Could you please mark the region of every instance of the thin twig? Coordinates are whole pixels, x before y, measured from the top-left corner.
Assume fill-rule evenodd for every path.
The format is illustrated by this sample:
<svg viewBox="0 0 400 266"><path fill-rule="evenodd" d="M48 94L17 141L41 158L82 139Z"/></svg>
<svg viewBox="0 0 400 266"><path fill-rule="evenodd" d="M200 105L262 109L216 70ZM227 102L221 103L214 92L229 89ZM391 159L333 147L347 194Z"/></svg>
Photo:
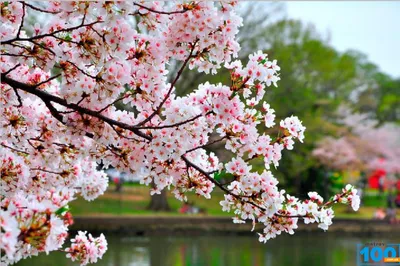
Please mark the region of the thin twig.
<svg viewBox="0 0 400 266"><path fill-rule="evenodd" d="M29 153L15 148L13 147L8 146L4 144L0 144L2 146L5 148L7 148L16 152L26 154L28 155Z"/></svg>
<svg viewBox="0 0 400 266"><path fill-rule="evenodd" d="M231 195L242 202L250 204L256 207L265 212L267 210L266 209L251 201L244 201L243 198L251 198L251 196L244 196L238 195L232 192L223 186L217 181L213 178L205 171L201 168L187 159L183 154L181 157L184 161L185 163L199 172L207 179L213 183L218 187L224 192L227 194Z"/></svg>
<svg viewBox="0 0 400 266"><path fill-rule="evenodd" d="M20 25L18 29L18 31L16 37L17 38L19 38L24 22L25 15L26 13L25 6L25 2L21 1L23 2L19 2L22 4L23 8L23 12Z"/></svg>
<svg viewBox="0 0 400 266"><path fill-rule="evenodd" d="M22 107L23 103L22 105L22 101L21 97L18 92L16 88L13 88L15 95L16 93L17 99L19 104L14 107Z"/></svg>
<svg viewBox="0 0 400 266"><path fill-rule="evenodd" d="M56 14L61 13L58 11L59 12L55 11L50 11L39 8L28 3L21 1L19 2L21 3L25 3L26 6L34 10L45 13Z"/></svg>
<svg viewBox="0 0 400 266"><path fill-rule="evenodd" d="M83 74L95 80L97 80L97 77L90 74L89 74L80 68L74 63L68 60L67 63L71 64L72 65Z"/></svg>
<svg viewBox="0 0 400 266"><path fill-rule="evenodd" d="M100 110L99 109L98 113L101 113L113 105L117 103L117 102L122 100L130 96L129 94L125 94L125 95L117 99Z"/></svg>
<svg viewBox="0 0 400 266"><path fill-rule="evenodd" d="M35 84L35 87L39 87L44 84L49 82L61 76L61 74L58 74L58 75L51 77L48 79L39 83Z"/></svg>
<svg viewBox="0 0 400 266"><path fill-rule="evenodd" d="M222 137L207 143L203 145L198 146L187 151L186 152L185 154L189 153L198 149L204 148L208 146L212 145L225 139L226 138L228 137L226 136L224 136Z"/></svg>
<svg viewBox="0 0 400 266"><path fill-rule="evenodd" d="M80 24L80 25L68 28L57 30L50 33L47 33L30 37L31 38L16 38L0 42L0 44L4 45L5 44L11 44L16 41L27 41L32 42L35 40L40 39L46 37L54 37L54 35L62 32L66 32L73 31L80 28L85 27L89 27L98 23L100 23L104 22L99 20L94 22L86 24Z"/></svg>
<svg viewBox="0 0 400 266"><path fill-rule="evenodd" d="M145 6L138 3L132 3L135 5L139 7L147 10L154 13L167 15L183 13L187 12L190 9L185 8L181 10L171 11L163 11L155 10ZM128 15L132 15L134 14L130 14Z"/></svg>
<svg viewBox="0 0 400 266"><path fill-rule="evenodd" d="M199 114L187 120L186 120L172 124L166 125L156 126L152 126L138 127L138 129L162 129L167 128L178 127L185 124L192 122L199 118L203 116L203 114ZM211 113L212 112L209 112L204 115L207 115Z"/></svg>
<svg viewBox="0 0 400 266"><path fill-rule="evenodd" d="M62 172L56 172L44 169L38 168L30 168L31 171L42 171L48 173L61 175L64 173Z"/></svg>
<svg viewBox="0 0 400 266"><path fill-rule="evenodd" d="M141 122L136 125L138 127L139 127L150 121L153 117L159 113L162 107L169 97L176 83L179 79L182 73L189 61L192 57L192 55L198 41L198 39L192 44L192 48L189 54L189 55L184 62L178 72L177 75L171 84L171 85L166 95L162 101L156 109L151 115Z"/></svg>
<svg viewBox="0 0 400 266"><path fill-rule="evenodd" d="M7 75L20 66L20 64L18 64L16 65L10 69L3 73L1 74Z"/></svg>

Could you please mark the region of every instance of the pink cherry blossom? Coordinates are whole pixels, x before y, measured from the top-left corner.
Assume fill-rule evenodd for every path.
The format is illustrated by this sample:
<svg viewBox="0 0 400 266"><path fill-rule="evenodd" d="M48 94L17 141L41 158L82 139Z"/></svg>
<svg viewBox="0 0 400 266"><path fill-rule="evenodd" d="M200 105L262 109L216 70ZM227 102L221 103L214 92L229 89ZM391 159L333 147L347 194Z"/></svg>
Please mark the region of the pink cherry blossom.
<svg viewBox="0 0 400 266"><path fill-rule="evenodd" d="M262 51L251 54L246 65L236 60L240 47L235 37L243 21L235 12L236 1L150 2L140 1L90 2L46 2L37 7L35 2L13 2L1 4L1 44L4 52L0 58L1 81L0 94L0 131L2 138L0 145L1 195L0 208L1 239L0 248L6 253L0 259L6 265L40 253L61 250L67 253L67 257L84 265L97 262L108 248L103 234L97 239L81 231L73 239L70 247L62 249L72 217L68 211L68 203L79 197L92 201L105 192L108 184L105 173L97 168L98 163L139 177L142 184L154 184L151 194L159 193L164 189L170 189L178 200L187 200L186 193L191 192L209 199L215 187L227 194L221 204L223 210L233 212L233 223L261 223L264 227L259 240L264 242L285 232L293 235L300 217L307 223L317 222L322 229L327 230L333 217L332 204L340 201L358 208L357 196L349 189L336 196L334 200L325 202L318 195L310 194L310 198L303 201L289 195L278 187L278 181L269 170L271 165L278 167L284 149L292 150L296 139L303 142L305 128L299 118L292 116L281 120L278 136L266 135L259 125L269 128L275 125L275 112L267 102L260 103L269 87L278 85L280 67ZM230 85L205 83L178 98L176 84L185 69L215 74L222 66L230 70ZM234 154L231 160L224 160L206 150L207 146L225 141L225 148ZM224 171L234 176L234 180L226 187L214 177ZM253 169L251 163L254 158L260 158L266 170L260 173ZM30 17L40 15L46 23L29 25ZM169 72L173 63L179 68L169 80ZM121 103L125 105L125 111L115 106Z"/></svg>
<svg viewBox="0 0 400 266"><path fill-rule="evenodd" d="M102 234L97 238L93 238L90 233L87 238L86 232L79 231L77 236L71 240L71 247L65 249L68 258L71 258L72 261L79 261L80 265L86 265L89 263L95 263L102 258L103 254L107 251L107 243L103 234Z"/></svg>

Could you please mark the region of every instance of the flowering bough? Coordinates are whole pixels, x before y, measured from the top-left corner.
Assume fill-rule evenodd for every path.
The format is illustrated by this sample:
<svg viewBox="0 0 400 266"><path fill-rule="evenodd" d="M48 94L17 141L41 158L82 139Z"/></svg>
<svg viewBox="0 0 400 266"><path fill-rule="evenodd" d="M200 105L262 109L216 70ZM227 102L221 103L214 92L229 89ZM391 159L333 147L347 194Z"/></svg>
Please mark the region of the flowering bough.
<svg viewBox="0 0 400 266"><path fill-rule="evenodd" d="M81 232L73 239L71 247L62 249L71 218L66 205L78 195L92 201L107 189L107 176L96 168L98 162L140 176L144 184L155 183L152 195L168 187L179 200L186 200L185 192L192 191L209 199L215 185L227 194L221 204L224 211L234 210L234 222L242 223L249 219L264 224L265 228L259 239L264 242L283 232L293 233L301 216L306 223L317 222L322 229L327 230L333 216L332 204L338 202L349 204L357 211L359 201L354 188L346 187L343 192L325 203L317 193L309 193L310 199L301 201L277 189L278 182L269 170L271 163L277 168L283 149L293 149L294 140L303 141L305 128L297 117L289 117L280 122L280 135L275 139L261 131L275 125L275 111L262 100L267 87L279 81L279 67L262 52L252 53L246 66L233 60L240 48L235 38L242 21L232 9L237 3L232 1L210 2L167 3L127 2L52 2L47 3L1 2L1 111L0 130L2 138L0 147L1 173L1 210L0 214L2 262L8 264L39 253L62 250L73 260L77 260L83 265L97 261L108 248L104 236L94 238ZM231 70L231 85L204 83L187 96L179 97L175 96L175 84L186 67L199 71L216 73L222 66ZM225 142L225 149L235 153L234 159L226 163L220 162L215 154L206 152L205 148L217 142ZM171 82L167 81L167 67L173 59L182 65ZM230 184L222 184L213 178L224 170L234 177ZM252 170L251 161L256 158L263 158L266 170L261 173ZM46 23L29 26L26 19L30 16L41 16ZM133 111L121 111L114 106L121 101Z"/></svg>
<svg viewBox="0 0 400 266"><path fill-rule="evenodd" d="M317 145L312 154L319 160L322 165L334 170L353 170L374 171L378 169L383 169L390 175L395 175L400 173L400 166L398 162L400 159L400 127L393 123L388 123L380 124L376 121L371 119L365 114L352 113L344 106L340 108L340 114L344 117L341 122L348 128L349 132L338 138L326 137Z"/></svg>

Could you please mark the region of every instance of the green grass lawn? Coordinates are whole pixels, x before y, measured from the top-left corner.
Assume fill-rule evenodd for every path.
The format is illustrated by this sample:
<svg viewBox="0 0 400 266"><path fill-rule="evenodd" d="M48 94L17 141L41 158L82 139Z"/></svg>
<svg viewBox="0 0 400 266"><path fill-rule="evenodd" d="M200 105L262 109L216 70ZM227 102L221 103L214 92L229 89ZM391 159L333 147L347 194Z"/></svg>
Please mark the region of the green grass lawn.
<svg viewBox="0 0 400 266"><path fill-rule="evenodd" d="M151 198L149 191L149 187L143 186L133 186L131 185L123 187L123 192L121 193L114 192L114 188L111 184L107 192L92 202L88 202L79 197L78 199L70 203L70 208L73 215L100 215L104 214L125 215L182 215L178 211L182 204L179 200L175 199L173 195L168 192L168 202L172 212L165 213L146 210ZM188 201L194 204L195 206L206 210L208 215L216 215L231 216L230 214L222 212L219 202L223 199L223 192L214 192L210 200L198 196L193 193L187 193Z"/></svg>
<svg viewBox="0 0 400 266"><path fill-rule="evenodd" d="M129 185L123 187L122 193L115 192L115 187L111 185L106 193L92 202L88 202L79 197L78 199L70 203L70 208L73 215L132 215L167 216L186 216L189 214L182 214L177 210L182 206L182 202L178 201L172 194L168 192L168 202L171 208L171 212L154 212L147 209L150 199L149 187L138 185ZM381 197L374 195L364 197L364 204L358 212L351 211L348 206L340 204L336 204L334 208L335 212L335 217L340 218L352 218L371 219L375 210L379 206L385 206L385 197ZM193 193L187 193L188 200L196 206L206 210L206 214L197 214L194 216L200 216L204 215L211 216L232 216L232 213L222 212L219 202L223 199L224 194L216 189L213 193L211 199L207 199L198 196Z"/></svg>

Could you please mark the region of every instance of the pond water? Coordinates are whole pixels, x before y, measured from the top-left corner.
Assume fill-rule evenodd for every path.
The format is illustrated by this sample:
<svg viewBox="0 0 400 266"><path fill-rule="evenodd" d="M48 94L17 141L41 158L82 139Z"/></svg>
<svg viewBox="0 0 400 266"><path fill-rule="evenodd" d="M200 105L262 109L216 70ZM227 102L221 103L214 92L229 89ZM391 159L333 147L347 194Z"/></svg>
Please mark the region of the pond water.
<svg viewBox="0 0 400 266"><path fill-rule="evenodd" d="M109 248L103 259L95 265L102 266L181 266L185 265L196 266L304 266L356 266L356 253L357 243L376 242L390 243L399 242L400 236L394 236L390 238L365 238L337 236L331 233L317 234L298 233L292 236L284 235L270 241L266 244L259 243L256 236L220 236L162 237L153 236L149 237L125 237L107 236ZM60 252L54 252L47 256L45 254L17 263L18 266L55 266L78 265L70 261Z"/></svg>

